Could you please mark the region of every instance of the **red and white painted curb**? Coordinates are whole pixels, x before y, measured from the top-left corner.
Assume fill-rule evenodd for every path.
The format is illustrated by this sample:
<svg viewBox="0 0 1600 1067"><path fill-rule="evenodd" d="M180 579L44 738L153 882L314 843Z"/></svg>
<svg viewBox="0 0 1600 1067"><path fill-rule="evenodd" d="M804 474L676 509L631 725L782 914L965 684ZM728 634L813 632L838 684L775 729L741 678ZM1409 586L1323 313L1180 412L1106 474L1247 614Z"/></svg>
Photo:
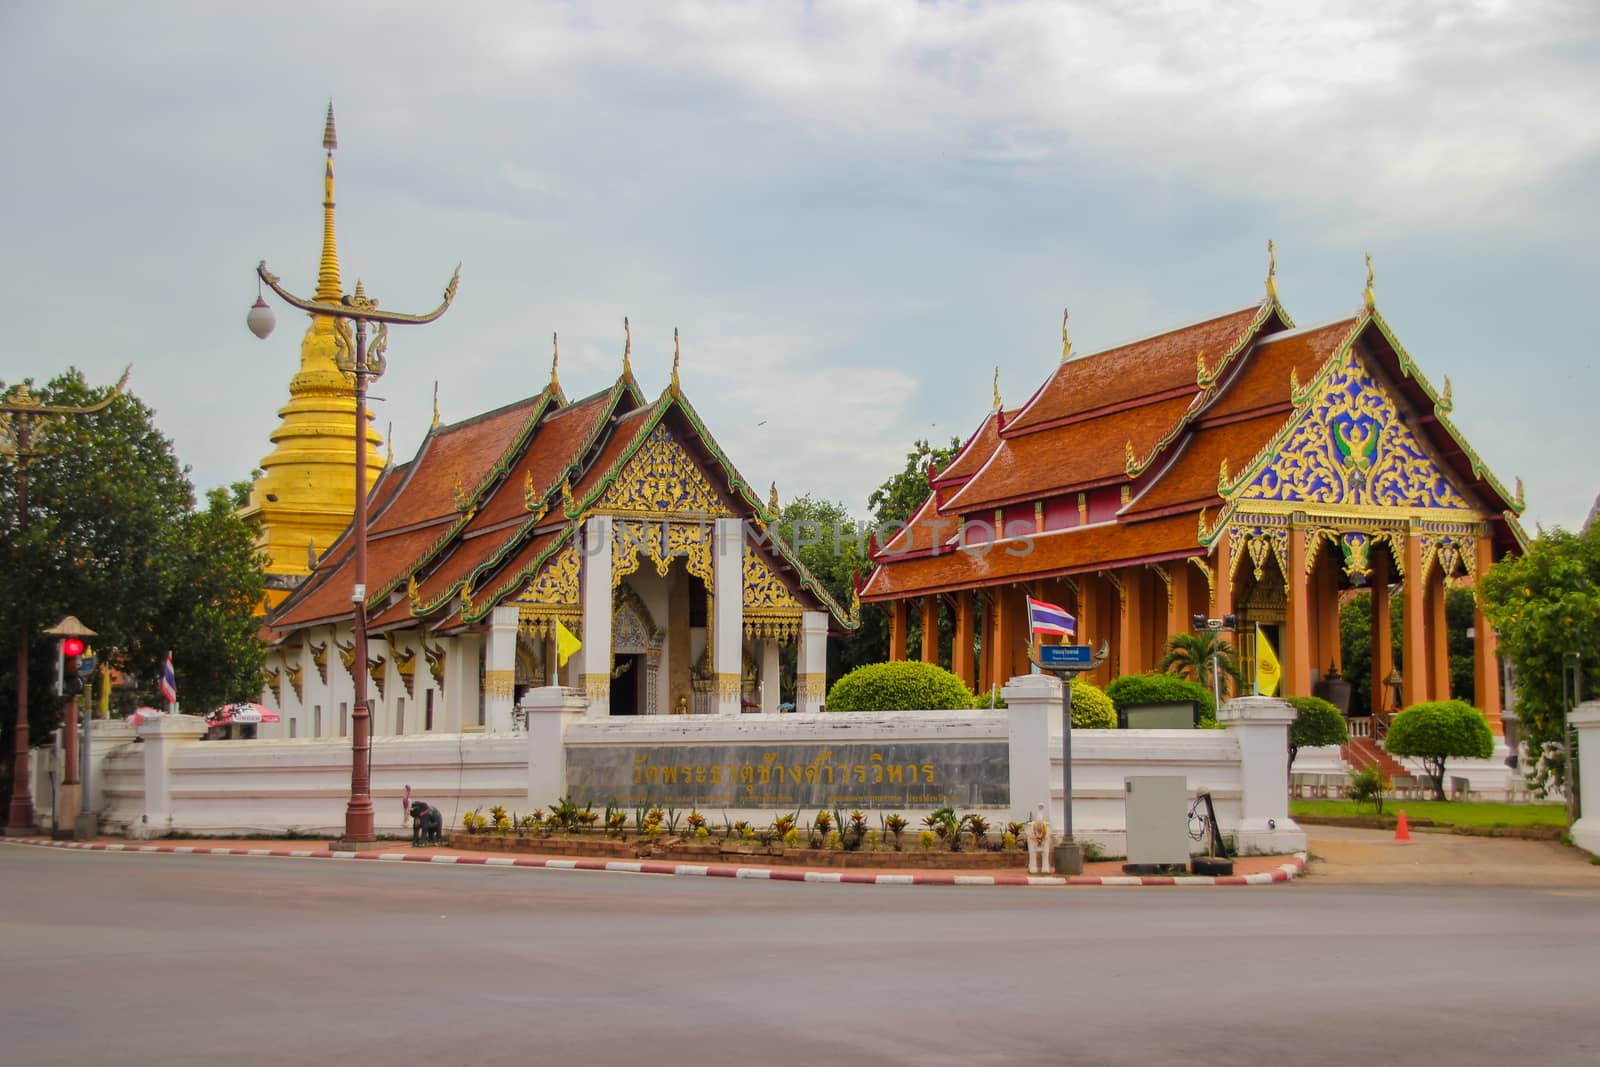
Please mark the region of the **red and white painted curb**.
<svg viewBox="0 0 1600 1067"><path fill-rule="evenodd" d="M272 849L57 841L43 838L13 838L3 843L116 853L243 856L306 859L361 860L543 869L819 883L907 886L928 885L981 886L1253 886L1287 882L1303 872L1307 854L1299 852L1274 870L1246 875L1222 876L1040 876L1020 874L970 875L947 872L891 874L821 871L790 868L681 864L663 862L541 858L512 856L473 856L411 852L337 852L326 849Z"/></svg>

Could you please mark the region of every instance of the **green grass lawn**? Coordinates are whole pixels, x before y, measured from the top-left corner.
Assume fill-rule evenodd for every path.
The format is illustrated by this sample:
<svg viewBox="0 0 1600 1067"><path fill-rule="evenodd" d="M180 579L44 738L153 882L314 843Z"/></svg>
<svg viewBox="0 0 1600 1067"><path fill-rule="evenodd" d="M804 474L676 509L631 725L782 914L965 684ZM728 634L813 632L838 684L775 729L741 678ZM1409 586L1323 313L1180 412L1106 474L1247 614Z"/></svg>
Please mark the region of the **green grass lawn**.
<svg viewBox="0 0 1600 1067"><path fill-rule="evenodd" d="M1566 808L1560 804L1511 804L1477 801L1401 801L1390 799L1385 801L1383 815L1392 818L1402 809L1410 819L1426 818L1440 825L1480 827L1513 826L1566 826ZM1359 805L1353 801L1291 799L1290 816L1372 816L1375 812L1372 804Z"/></svg>

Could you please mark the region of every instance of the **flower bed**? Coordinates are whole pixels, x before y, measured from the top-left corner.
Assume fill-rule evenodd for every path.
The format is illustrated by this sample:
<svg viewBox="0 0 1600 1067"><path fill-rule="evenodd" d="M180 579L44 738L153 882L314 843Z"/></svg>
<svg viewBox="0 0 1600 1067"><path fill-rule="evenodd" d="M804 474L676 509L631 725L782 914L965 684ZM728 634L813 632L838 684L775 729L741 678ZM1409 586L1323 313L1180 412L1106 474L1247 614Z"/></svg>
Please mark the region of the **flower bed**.
<svg viewBox="0 0 1600 1067"><path fill-rule="evenodd" d="M913 849L905 851L855 851L767 846L745 841L695 841L667 838L656 840L551 835L530 837L508 835L452 832L447 841L455 849L548 855L633 859L645 858L690 863L721 863L756 866L780 865L818 867L988 870L1022 868L1027 866L1027 852L1014 850L949 851Z"/></svg>

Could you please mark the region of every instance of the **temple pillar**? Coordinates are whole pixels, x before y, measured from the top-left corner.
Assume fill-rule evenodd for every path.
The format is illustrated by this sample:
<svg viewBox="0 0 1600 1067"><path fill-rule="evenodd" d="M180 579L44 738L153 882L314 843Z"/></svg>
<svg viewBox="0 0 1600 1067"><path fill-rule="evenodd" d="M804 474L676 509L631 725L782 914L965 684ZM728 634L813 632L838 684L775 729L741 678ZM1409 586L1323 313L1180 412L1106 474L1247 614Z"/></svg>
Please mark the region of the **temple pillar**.
<svg viewBox="0 0 1600 1067"><path fill-rule="evenodd" d="M765 714L777 714L780 700L780 691L779 687L781 667L779 647L777 640L765 639L760 644L760 696L761 712Z"/></svg>
<svg viewBox="0 0 1600 1067"><path fill-rule="evenodd" d="M890 629L888 659L893 662L904 661L908 658L907 651L909 615L907 600L897 598L889 603Z"/></svg>
<svg viewBox="0 0 1600 1067"><path fill-rule="evenodd" d="M826 695L826 671L828 616L822 612L803 612L798 657L796 688L796 712L809 714L822 711Z"/></svg>
<svg viewBox="0 0 1600 1067"><path fill-rule="evenodd" d="M1375 551L1372 559L1370 604L1372 668L1371 689L1371 713L1377 716L1386 710L1389 698L1385 681L1394 667L1390 584L1393 579L1388 553Z"/></svg>
<svg viewBox="0 0 1600 1067"><path fill-rule="evenodd" d="M1103 627L1101 617L1104 598L1099 579L1091 574L1083 574L1078 577L1079 603L1077 642L1097 647L1103 641L1109 642L1109 635ZM1108 655L1107 662L1086 675L1092 683L1102 688L1106 685L1111 662Z"/></svg>
<svg viewBox="0 0 1600 1067"><path fill-rule="evenodd" d="M921 640L921 662L936 665L939 661L939 609L938 598L935 594L922 597L920 604Z"/></svg>
<svg viewBox="0 0 1600 1067"><path fill-rule="evenodd" d="M1430 700L1451 699L1446 604L1448 584L1441 565L1430 566L1427 584L1428 616L1428 630L1427 639L1429 660Z"/></svg>
<svg viewBox="0 0 1600 1067"><path fill-rule="evenodd" d="M995 628L995 656L992 669L994 679L1008 679L1015 673L1014 666L1018 641L1015 608L1016 590L1009 586L997 586L995 592L996 623Z"/></svg>
<svg viewBox="0 0 1600 1067"><path fill-rule="evenodd" d="M693 689L693 658L691 650L691 604L692 588L687 568L675 566L669 571L668 616L666 642L668 689L668 702L666 710L667 714L688 713L694 708L695 700Z"/></svg>
<svg viewBox="0 0 1600 1067"><path fill-rule="evenodd" d="M1425 577L1422 571L1421 542L1415 521L1409 524L1404 538L1402 663L1403 667L1402 710L1426 699L1425 605L1424 601Z"/></svg>
<svg viewBox="0 0 1600 1067"><path fill-rule="evenodd" d="M1144 618L1145 603L1144 576L1139 568L1129 568L1121 571L1122 590L1119 598L1118 627L1120 650L1119 673L1125 675L1143 673L1148 667L1145 661Z"/></svg>
<svg viewBox="0 0 1600 1067"><path fill-rule="evenodd" d="M1163 653L1174 637L1190 631L1192 627L1189 572L1192 566L1184 559L1165 564L1170 574L1170 581L1166 617L1166 628L1163 644Z"/></svg>
<svg viewBox="0 0 1600 1067"><path fill-rule="evenodd" d="M980 636L976 653L977 688L974 692L989 693L997 683L994 678L992 664L994 600L991 591L981 591L973 594L974 610L982 612L976 621Z"/></svg>
<svg viewBox="0 0 1600 1067"><path fill-rule="evenodd" d="M612 518L608 515L592 515L586 521L583 528L583 547L580 574L580 596L583 624L580 684L587 702L589 716L610 716L610 674L613 664L611 648L613 550Z"/></svg>
<svg viewBox="0 0 1600 1067"><path fill-rule="evenodd" d="M484 653L484 728L489 733L510 733L512 729L512 710L514 690L519 609L514 605L494 607L490 616L490 628Z"/></svg>
<svg viewBox="0 0 1600 1067"><path fill-rule="evenodd" d="M1234 613L1233 592L1234 550L1231 534L1224 530L1215 543L1214 561L1215 570L1212 594L1210 617L1220 619Z"/></svg>
<svg viewBox="0 0 1600 1067"><path fill-rule="evenodd" d="M1498 637L1484 612L1482 599L1475 591L1474 604L1475 665L1474 703L1484 714L1494 734L1502 738L1504 734L1498 658ZM1475 581L1480 582L1494 563L1492 539L1487 532L1479 536L1476 547Z"/></svg>
<svg viewBox="0 0 1600 1067"><path fill-rule="evenodd" d="M1336 554L1324 549L1318 561L1317 576L1316 627L1318 635L1316 667L1325 670L1330 665L1342 671L1342 657L1339 606L1340 565Z"/></svg>
<svg viewBox="0 0 1600 1067"><path fill-rule="evenodd" d="M1282 696L1308 696L1311 691L1311 665L1312 643L1310 605L1310 583L1306 570L1306 531L1298 524L1291 524L1288 558L1288 573L1285 577L1287 600L1287 617L1283 687Z"/></svg>
<svg viewBox="0 0 1600 1067"><path fill-rule="evenodd" d="M721 715L738 715L741 711L742 650L743 632L743 567L744 533L742 520L735 518L716 519L713 543L713 569L715 597L712 666L714 676L713 713Z"/></svg>
<svg viewBox="0 0 1600 1067"><path fill-rule="evenodd" d="M974 595L971 590L961 590L956 593L955 627L952 648L952 661L951 670L970 688L975 688L977 683L974 677Z"/></svg>

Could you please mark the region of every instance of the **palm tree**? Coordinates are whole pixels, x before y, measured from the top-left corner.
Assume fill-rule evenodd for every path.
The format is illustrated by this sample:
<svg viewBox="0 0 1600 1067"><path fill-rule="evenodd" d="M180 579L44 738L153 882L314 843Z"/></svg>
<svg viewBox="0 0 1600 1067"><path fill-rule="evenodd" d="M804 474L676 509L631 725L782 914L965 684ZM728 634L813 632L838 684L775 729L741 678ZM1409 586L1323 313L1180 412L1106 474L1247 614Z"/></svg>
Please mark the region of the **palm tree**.
<svg viewBox="0 0 1600 1067"><path fill-rule="evenodd" d="M1213 684L1212 670L1217 668L1221 677L1220 689L1224 697L1239 691L1241 676L1234 648L1214 630L1175 634L1169 641L1166 654L1158 665L1158 669L1190 679L1211 688Z"/></svg>

